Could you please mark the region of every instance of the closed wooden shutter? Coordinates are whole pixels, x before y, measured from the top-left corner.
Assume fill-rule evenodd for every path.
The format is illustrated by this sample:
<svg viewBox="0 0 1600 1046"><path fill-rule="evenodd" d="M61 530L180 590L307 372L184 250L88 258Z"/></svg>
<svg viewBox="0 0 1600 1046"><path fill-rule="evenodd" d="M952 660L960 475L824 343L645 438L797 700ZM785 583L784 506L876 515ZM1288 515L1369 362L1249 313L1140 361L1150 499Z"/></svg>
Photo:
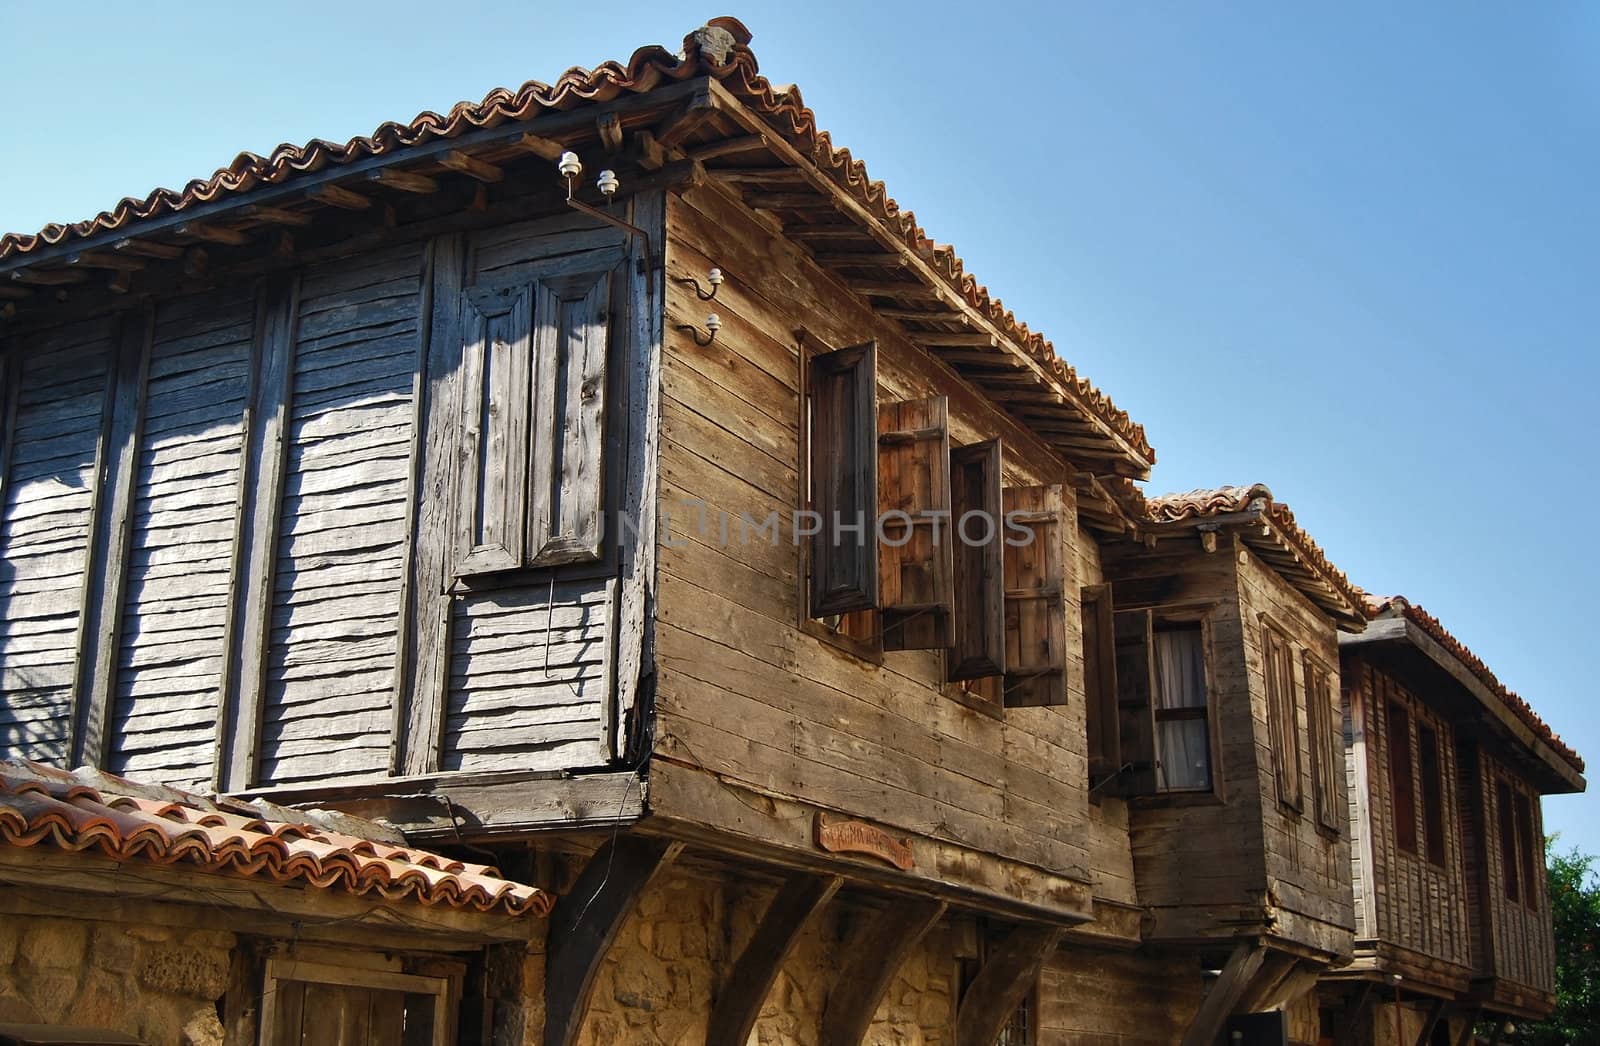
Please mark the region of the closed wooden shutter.
<svg viewBox="0 0 1600 1046"><path fill-rule="evenodd" d="M1054 706L1066 704L1064 665L1066 652L1065 621L1062 597L1065 574L1063 531L1066 516L1060 485L1005 488L1003 495L1006 541L1004 552L1005 601L1005 703L1007 707ZM1023 531L1032 535L1025 541Z"/></svg>
<svg viewBox="0 0 1600 1046"><path fill-rule="evenodd" d="M1299 722L1294 690L1292 652L1287 638L1271 625L1263 625L1263 666L1266 682L1267 708L1273 741L1273 754L1280 803L1299 812L1303 807L1302 767Z"/></svg>
<svg viewBox="0 0 1600 1046"><path fill-rule="evenodd" d="M463 340L459 423L458 548L457 576L600 559L603 539L605 418L613 268L561 274L505 286L469 288L463 292L460 321Z"/></svg>
<svg viewBox="0 0 1600 1046"><path fill-rule="evenodd" d="M811 507L823 521L811 540L809 617L823 617L876 607L878 595L877 543L872 520L878 505L878 475L875 345L874 341L812 357L807 372L807 390L810 402L810 461ZM863 529L840 533L834 523L841 521L851 526L860 521Z"/></svg>
<svg viewBox="0 0 1600 1046"><path fill-rule="evenodd" d="M527 400L530 389L534 287L525 285L501 288L471 288L462 295L461 324L463 335L460 486L457 517L461 528L461 559L456 573L466 575L514 568L522 565L524 504L527 481Z"/></svg>
<svg viewBox="0 0 1600 1046"><path fill-rule="evenodd" d="M1154 702L1155 688L1153 616L1147 609L1114 613L1116 681L1121 757L1127 768L1119 775L1116 790L1123 795L1154 794L1157 785L1155 739Z"/></svg>
<svg viewBox="0 0 1600 1046"><path fill-rule="evenodd" d="M888 650L948 648L954 641L952 593L953 578L949 438L945 396L881 405L878 417L878 519L882 521L882 539L879 545L879 597L884 647Z"/></svg>
<svg viewBox="0 0 1600 1046"><path fill-rule="evenodd" d="M1082 642L1085 670L1086 706L1086 731L1088 744L1090 787L1096 788L1115 774L1121 765L1120 722L1118 708L1114 607L1110 584L1083 587L1081 597Z"/></svg>
<svg viewBox="0 0 1600 1046"><path fill-rule="evenodd" d="M599 559L601 552L604 500L602 461L612 274L608 271L544 280L539 284L535 316L533 414L528 520L532 566L540 566Z"/></svg>
<svg viewBox="0 0 1600 1046"><path fill-rule="evenodd" d="M1001 440L995 439L951 450L951 508L954 531L954 642L947 656L947 676L951 681L1001 676L1005 672L1004 543Z"/></svg>

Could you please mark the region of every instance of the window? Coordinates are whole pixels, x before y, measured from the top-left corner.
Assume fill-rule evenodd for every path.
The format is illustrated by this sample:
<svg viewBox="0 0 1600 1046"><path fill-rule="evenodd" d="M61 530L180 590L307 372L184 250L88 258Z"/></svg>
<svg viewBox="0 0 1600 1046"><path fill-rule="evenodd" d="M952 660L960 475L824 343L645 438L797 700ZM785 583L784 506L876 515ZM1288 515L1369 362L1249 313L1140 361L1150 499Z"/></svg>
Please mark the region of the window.
<svg viewBox="0 0 1600 1046"><path fill-rule="evenodd" d="M995 1046L1033 1046L1038 1041L1036 1035L1038 991L1036 985L1024 995L1002 1029L995 1042Z"/></svg>
<svg viewBox="0 0 1600 1046"><path fill-rule="evenodd" d="M1312 779L1315 814L1319 826L1331 832L1339 831L1347 815L1343 799L1344 753L1341 716L1336 715L1331 671L1307 653L1303 660L1312 758Z"/></svg>
<svg viewBox="0 0 1600 1046"><path fill-rule="evenodd" d="M1538 888L1537 876L1542 863L1542 847L1539 836L1534 827L1532 804L1528 796L1519 790L1514 794L1513 803L1522 877L1524 903L1530 908L1537 908Z"/></svg>
<svg viewBox="0 0 1600 1046"><path fill-rule="evenodd" d="M809 429L808 502L821 521L810 540L809 585L809 617L818 618L876 608L878 600L877 543L873 525L878 513L877 430L875 343L870 342L810 358L806 382Z"/></svg>
<svg viewBox="0 0 1600 1046"><path fill-rule="evenodd" d="M1401 850L1416 855L1418 849L1415 810L1415 788L1411 746L1410 717L1406 707L1392 700L1387 703L1388 730L1387 743L1395 840Z"/></svg>
<svg viewBox="0 0 1600 1046"><path fill-rule="evenodd" d="M1156 774L1157 791L1199 791L1211 788L1208 709L1203 636L1200 624L1161 625L1154 630Z"/></svg>
<svg viewBox="0 0 1600 1046"><path fill-rule="evenodd" d="M453 994L449 977L421 976L340 964L273 958L266 964L260 1043L264 1046L300 1046L302 1042L323 1041L357 1042L373 1046L443 1046L454 1041L455 1017L451 1003Z"/></svg>
<svg viewBox="0 0 1600 1046"><path fill-rule="evenodd" d="M1002 467L1003 449L999 438L950 450L951 522L959 531L954 546L954 638L946 663L946 679L954 681L1004 676L1005 668L1004 560Z"/></svg>
<svg viewBox="0 0 1600 1046"><path fill-rule="evenodd" d="M608 344L612 328L612 289L621 251L607 256L608 266L583 273L523 279L515 284L470 286L461 295L459 319L462 353L458 427L462 463L456 495L458 538L457 576L599 560L603 533L603 469Z"/></svg>
<svg viewBox="0 0 1600 1046"><path fill-rule="evenodd" d="M1517 901L1521 895L1519 879L1515 817L1512 807L1510 787L1503 779L1496 782L1496 808L1504 895L1508 900Z"/></svg>
<svg viewBox="0 0 1600 1046"><path fill-rule="evenodd" d="M1086 692L1086 725L1091 799L1098 800L1100 786L1111 778L1121 766L1112 591L1110 585L1103 584L1084 588L1081 594L1081 620Z"/></svg>
<svg viewBox="0 0 1600 1046"><path fill-rule="evenodd" d="M1285 807L1298 812L1303 808L1302 770L1299 719L1295 700L1293 662L1290 645L1283 633L1270 624L1263 624L1263 669L1265 673L1269 730L1271 734L1279 800Z"/></svg>
<svg viewBox="0 0 1600 1046"><path fill-rule="evenodd" d="M1417 728L1419 769L1421 777L1424 833L1427 861L1442 869L1446 864L1445 845L1445 820L1442 773L1438 735L1434 729L1419 722Z"/></svg>

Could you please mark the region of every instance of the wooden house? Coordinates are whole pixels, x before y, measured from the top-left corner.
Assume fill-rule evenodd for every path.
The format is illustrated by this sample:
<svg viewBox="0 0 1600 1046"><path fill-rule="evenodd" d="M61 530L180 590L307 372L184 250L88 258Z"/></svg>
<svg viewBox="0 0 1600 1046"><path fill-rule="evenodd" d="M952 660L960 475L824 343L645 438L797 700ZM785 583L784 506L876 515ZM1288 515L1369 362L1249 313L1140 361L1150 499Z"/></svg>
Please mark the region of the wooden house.
<svg viewBox="0 0 1600 1046"><path fill-rule="evenodd" d="M4 423L0 430L0 754L298 809L325 807L560 898L508 961L502 944L464 958L440 1024L460 1042L616 1043L1173 1043L1314 1041L1321 1021L1317 980L1351 956L1356 925L1338 724L1338 631L1364 627L1362 597L1263 486L1145 500L1136 487L1155 459L1142 429L1021 324L818 128L798 92L762 78L738 21L717 18L671 53L659 47L336 145L287 146L79 224L0 240ZM301 1042L281 1024L239 1024L228 1041ZM117 925L118 909L85 902L80 916Z"/></svg>
<svg viewBox="0 0 1600 1046"><path fill-rule="evenodd" d="M1540 795L1583 791L1583 761L1475 656L1424 609L1398 597L1373 602L1369 628L1341 640L1357 933L1355 960L1328 983L1354 1017L1349 1026L1382 1041L1465 1043L1475 1023L1532 1021L1547 1015L1555 1003L1555 959L1545 865Z"/></svg>

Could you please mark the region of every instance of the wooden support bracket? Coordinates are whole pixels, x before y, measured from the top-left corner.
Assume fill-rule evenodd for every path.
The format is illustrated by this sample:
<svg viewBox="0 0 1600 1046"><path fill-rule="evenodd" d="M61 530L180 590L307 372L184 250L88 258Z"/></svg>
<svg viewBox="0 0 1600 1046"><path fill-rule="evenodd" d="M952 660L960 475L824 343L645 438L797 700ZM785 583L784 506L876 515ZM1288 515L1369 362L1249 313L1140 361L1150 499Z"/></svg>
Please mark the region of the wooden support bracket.
<svg viewBox="0 0 1600 1046"><path fill-rule="evenodd" d="M820 1046L860 1046L887 989L912 951L943 915L947 907L945 902L932 899L892 903L875 917L870 926L854 945L850 957L839 973L838 979L828 998L821 1025Z"/></svg>
<svg viewBox="0 0 1600 1046"><path fill-rule="evenodd" d="M1002 1029L1035 980L1042 964L1055 948L1064 930L1056 926L1027 924L1019 926L993 951L960 1001L956 1025L955 1046L993 1046Z"/></svg>
<svg viewBox="0 0 1600 1046"><path fill-rule="evenodd" d="M1210 989L1182 1039L1182 1046L1211 1046L1216 1040L1224 1024L1259 973L1268 955L1268 950L1257 942L1248 942L1237 945L1214 985Z"/></svg>
<svg viewBox="0 0 1600 1046"><path fill-rule="evenodd" d="M796 873L787 880L770 903L752 938L740 955L713 1005L706 1042L708 1046L745 1046L765 999L781 968L808 923L842 885L841 877Z"/></svg>
<svg viewBox="0 0 1600 1046"><path fill-rule="evenodd" d="M1435 1028L1443 1017L1446 1006L1446 999L1435 999L1429 1007L1423 1024L1415 1040L1415 1046L1426 1046L1430 1042Z"/></svg>
<svg viewBox="0 0 1600 1046"><path fill-rule="evenodd" d="M645 887L682 851L682 844L648 837L624 834L607 841L592 857L570 891L558 901L550 917L545 985L545 1017L544 1046L569 1046L576 1041L595 976L617 934Z"/></svg>
<svg viewBox="0 0 1600 1046"><path fill-rule="evenodd" d="M1340 1011L1334 1038L1335 1046L1353 1046L1361 1040L1361 1028L1368 1019L1375 996L1376 986L1374 982L1367 980L1361 982L1356 992L1345 1004Z"/></svg>

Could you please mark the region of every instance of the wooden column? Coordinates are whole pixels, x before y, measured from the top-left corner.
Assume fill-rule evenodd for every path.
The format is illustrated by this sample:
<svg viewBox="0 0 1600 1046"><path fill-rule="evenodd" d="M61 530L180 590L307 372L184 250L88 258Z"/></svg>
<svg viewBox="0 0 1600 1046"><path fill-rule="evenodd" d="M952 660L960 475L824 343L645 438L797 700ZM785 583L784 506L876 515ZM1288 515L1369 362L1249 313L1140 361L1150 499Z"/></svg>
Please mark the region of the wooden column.
<svg viewBox="0 0 1600 1046"><path fill-rule="evenodd" d="M955 1046L993 1046L994 1042L1036 978L1042 964L1055 948L1063 932L1061 926L1023 925L1013 930L997 948L993 949L961 1000L957 1014Z"/></svg>
<svg viewBox="0 0 1600 1046"><path fill-rule="evenodd" d="M256 772L266 664L293 380L299 289L298 276L278 276L265 282L258 300L252 356L254 367L245 430L244 458L239 477L235 548L229 596L229 611L218 722L218 744L214 771L219 791L238 791L252 786Z"/></svg>
<svg viewBox="0 0 1600 1046"><path fill-rule="evenodd" d="M778 973L808 923L837 891L842 883L841 877L796 873L787 880L770 903L752 938L741 953L713 1005L706 1046L744 1046L754 1026L762 1005Z"/></svg>
<svg viewBox="0 0 1600 1046"><path fill-rule="evenodd" d="M558 901L550 916L545 984L546 1008L544 1046L569 1046L576 1040L595 975L628 914L635 908L639 896L657 874L681 852L682 844L643 836L622 834L603 845L590 860L571 890Z"/></svg>
<svg viewBox="0 0 1600 1046"><path fill-rule="evenodd" d="M1268 953L1266 948L1254 941L1237 945L1217 981L1211 988L1182 1040L1182 1046L1211 1046L1219 1035L1223 1025L1260 971Z"/></svg>
<svg viewBox="0 0 1600 1046"><path fill-rule="evenodd" d="M941 918L947 907L946 902L931 900L893 902L877 915L861 939L853 943L851 952L827 1001L821 1027L820 1046L860 1046L886 991L906 959L926 934Z"/></svg>
<svg viewBox="0 0 1600 1046"><path fill-rule="evenodd" d="M72 763L105 766L131 536L131 521L155 311L148 307L121 317L108 381L94 495L90 542L86 559L73 695Z"/></svg>

